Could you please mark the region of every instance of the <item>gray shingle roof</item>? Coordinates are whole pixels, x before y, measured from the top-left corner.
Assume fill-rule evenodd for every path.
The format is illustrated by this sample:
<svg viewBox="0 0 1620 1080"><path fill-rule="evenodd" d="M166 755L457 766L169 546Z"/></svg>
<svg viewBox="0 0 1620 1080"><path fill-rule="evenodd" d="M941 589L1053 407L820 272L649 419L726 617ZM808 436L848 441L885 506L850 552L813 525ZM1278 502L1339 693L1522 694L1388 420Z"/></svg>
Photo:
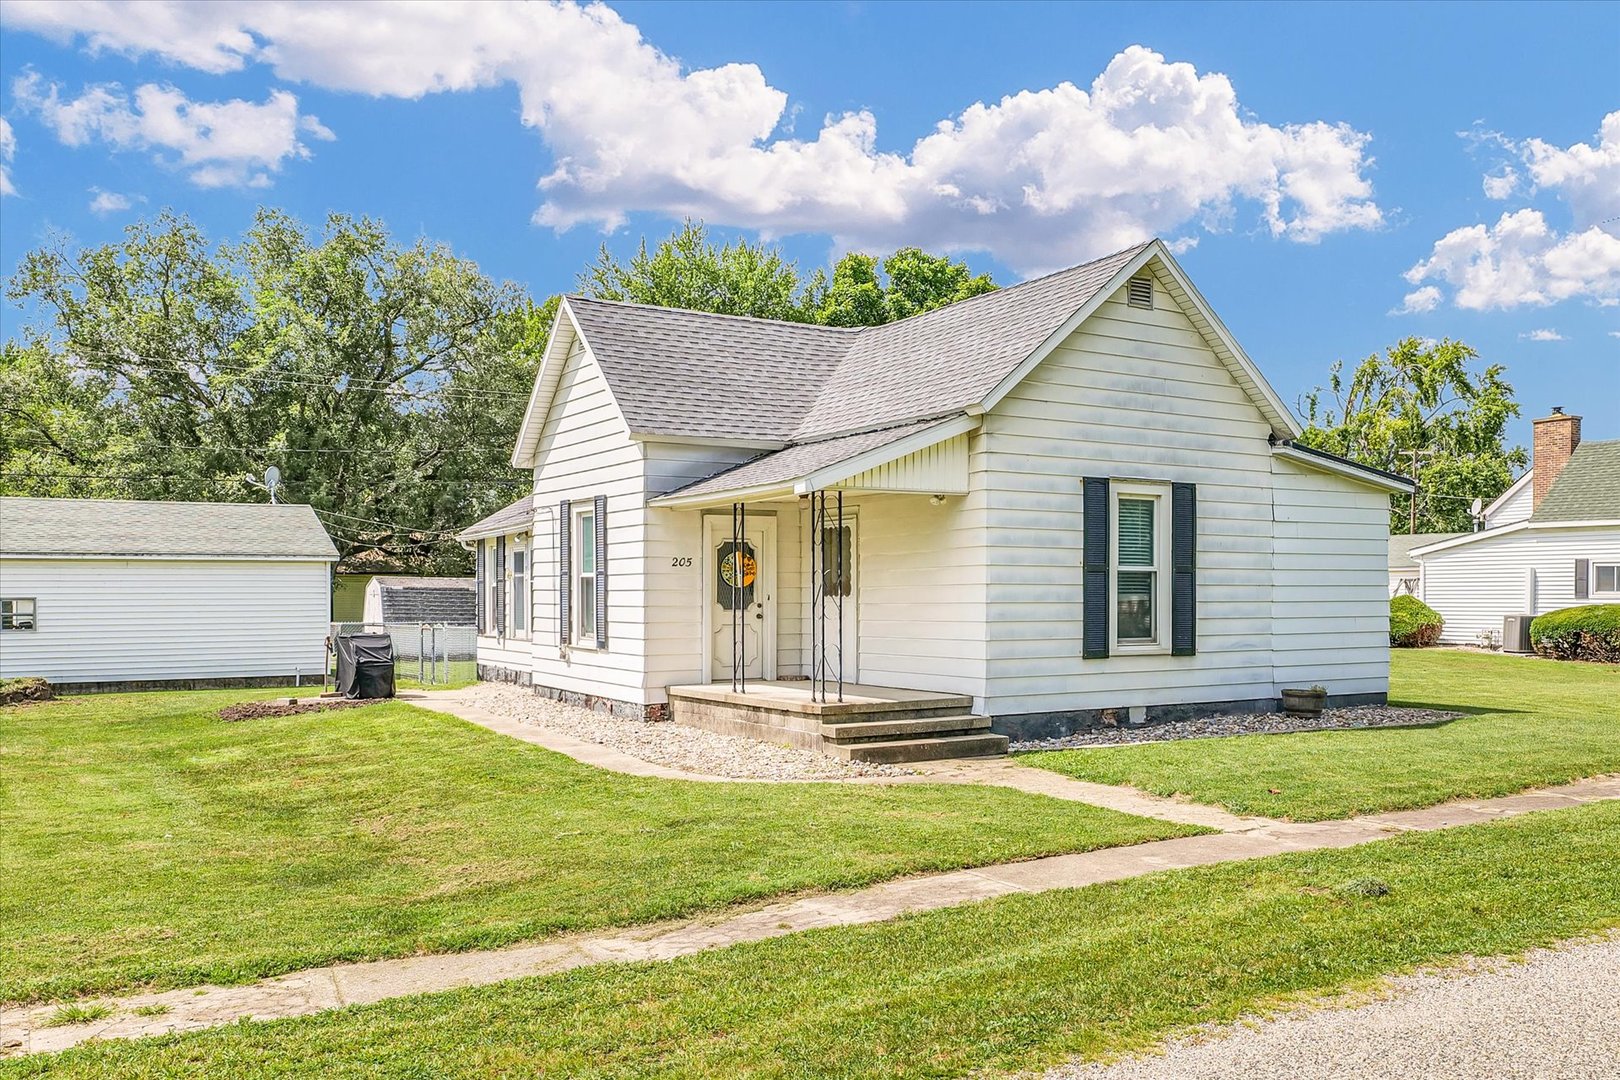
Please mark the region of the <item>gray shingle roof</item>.
<svg viewBox="0 0 1620 1080"><path fill-rule="evenodd" d="M1389 538L1389 569L1394 570L1412 568L1418 565L1418 560L1409 553L1414 549L1466 534L1450 532L1435 533L1403 534L1391 534Z"/></svg>
<svg viewBox="0 0 1620 1080"><path fill-rule="evenodd" d="M888 444L933 425L937 420L926 421L796 445L766 454L669 493L691 497L789 483L813 471L848 460L868 451Z"/></svg>
<svg viewBox="0 0 1620 1080"><path fill-rule="evenodd" d="M460 532L458 538L465 539L525 532L533 528L533 495L528 495L478 521Z"/></svg>
<svg viewBox="0 0 1620 1080"><path fill-rule="evenodd" d="M859 331L846 329L568 297L568 303L633 433L788 441Z"/></svg>
<svg viewBox="0 0 1620 1080"><path fill-rule="evenodd" d="M299 558L337 560L338 554L322 524L308 505L94 500L0 497L0 553L11 555L82 555L187 557L206 556Z"/></svg>
<svg viewBox="0 0 1620 1080"><path fill-rule="evenodd" d="M660 436L752 439L795 442L943 415L979 402L1147 245L1142 244L1086 264L879 327L835 328L568 297L568 303L633 433Z"/></svg>
<svg viewBox="0 0 1620 1080"><path fill-rule="evenodd" d="M1620 519L1620 440L1580 443L1565 467L1532 515L1531 520L1537 523Z"/></svg>
<svg viewBox="0 0 1620 1080"><path fill-rule="evenodd" d="M1095 261L890 324L864 329L858 334L795 434L801 439L950 412L981 402L992 389L1089 300L1147 245L1141 244Z"/></svg>
<svg viewBox="0 0 1620 1080"><path fill-rule="evenodd" d="M411 577L387 575L373 578L379 591L382 618L385 623L438 623L460 626L472 626L476 620L476 582L475 578Z"/></svg>

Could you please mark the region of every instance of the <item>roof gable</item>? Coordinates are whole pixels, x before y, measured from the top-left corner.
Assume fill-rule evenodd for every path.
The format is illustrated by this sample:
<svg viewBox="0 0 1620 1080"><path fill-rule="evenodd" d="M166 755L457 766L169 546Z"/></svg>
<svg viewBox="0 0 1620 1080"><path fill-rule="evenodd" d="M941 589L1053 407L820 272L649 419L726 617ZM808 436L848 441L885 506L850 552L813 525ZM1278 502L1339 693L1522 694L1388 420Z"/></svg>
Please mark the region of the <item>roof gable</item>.
<svg viewBox="0 0 1620 1080"><path fill-rule="evenodd" d="M562 337L579 338L591 350L633 437L699 439L781 446L989 408L1132 276L1148 265L1280 436L1291 437L1300 430L1286 407L1220 322L1160 241L1154 240L1072 268L879 327L837 328L568 297L561 306L512 460L519 467L533 465L542 426L567 355Z"/></svg>
<svg viewBox="0 0 1620 1080"><path fill-rule="evenodd" d="M1620 440L1581 443L1530 517L1533 523L1592 521L1620 519Z"/></svg>

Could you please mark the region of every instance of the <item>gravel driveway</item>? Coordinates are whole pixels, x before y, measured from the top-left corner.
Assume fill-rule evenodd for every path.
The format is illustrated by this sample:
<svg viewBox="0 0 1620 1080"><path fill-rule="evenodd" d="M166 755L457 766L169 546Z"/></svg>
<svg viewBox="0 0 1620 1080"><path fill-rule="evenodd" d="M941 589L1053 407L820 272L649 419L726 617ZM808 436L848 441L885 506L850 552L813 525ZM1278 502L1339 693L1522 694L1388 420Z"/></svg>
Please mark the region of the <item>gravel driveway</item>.
<svg viewBox="0 0 1620 1080"><path fill-rule="evenodd" d="M1357 1007L1304 1010L1276 1020L1219 1028L1206 1038L1173 1041L1163 1056L1134 1058L1108 1066L1066 1066L1046 1073L1046 1080L1342 1080L1417 1078L1424 1080L1609 1080L1620 1077L1620 935L1605 940L1532 953L1525 964L1486 963L1442 973L1401 977L1390 981L1390 997Z"/></svg>
<svg viewBox="0 0 1620 1080"><path fill-rule="evenodd" d="M620 718L552 700L519 687L483 682L462 692L463 696L484 709L580 739L603 745L649 762L704 775L743 779L790 780L828 780L911 775L914 771L896 766L840 762L817 752L716 733L671 723Z"/></svg>

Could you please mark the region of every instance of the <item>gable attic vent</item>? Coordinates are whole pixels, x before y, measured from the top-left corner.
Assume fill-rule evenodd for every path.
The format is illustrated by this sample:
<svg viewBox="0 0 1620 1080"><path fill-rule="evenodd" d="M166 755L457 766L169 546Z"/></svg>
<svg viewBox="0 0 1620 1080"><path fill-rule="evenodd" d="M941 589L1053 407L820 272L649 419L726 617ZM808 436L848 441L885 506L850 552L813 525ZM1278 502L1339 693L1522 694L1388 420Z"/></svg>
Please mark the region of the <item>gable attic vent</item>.
<svg viewBox="0 0 1620 1080"><path fill-rule="evenodd" d="M1127 285L1127 297L1129 306L1147 309L1153 309L1153 284L1151 278L1140 277L1129 279Z"/></svg>

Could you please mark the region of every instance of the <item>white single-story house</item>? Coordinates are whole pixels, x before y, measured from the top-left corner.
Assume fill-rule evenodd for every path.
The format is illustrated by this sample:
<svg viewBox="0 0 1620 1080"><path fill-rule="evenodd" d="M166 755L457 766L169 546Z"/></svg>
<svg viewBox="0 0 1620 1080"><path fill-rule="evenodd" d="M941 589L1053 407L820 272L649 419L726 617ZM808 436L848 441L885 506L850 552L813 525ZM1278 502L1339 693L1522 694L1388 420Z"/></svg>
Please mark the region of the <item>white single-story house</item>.
<svg viewBox="0 0 1620 1080"><path fill-rule="evenodd" d="M1475 644L1499 643L1505 617L1542 614L1574 605L1620 601L1620 440L1582 443L1580 436L1581 417L1558 410L1534 422L1532 468L1483 512L1483 529L1415 548L1411 554L1420 564L1418 596L1445 619L1441 641Z"/></svg>
<svg viewBox="0 0 1620 1080"><path fill-rule="evenodd" d="M470 627L476 622L476 582L474 578L377 575L367 581L362 621L367 624L421 625L428 624Z"/></svg>
<svg viewBox="0 0 1620 1080"><path fill-rule="evenodd" d="M889 325L857 329L815 326L567 297L560 306L515 447L513 465L534 470L534 494L465 530L481 583L479 664L484 676L524 682L547 694L637 716L662 716L744 730L772 708L820 718L807 742L825 748L867 738L830 718L888 716L888 737L937 735L930 753L993 752L1010 736L1048 735L1094 724L1142 722L1196 710L1273 708L1283 687L1324 685L1334 702L1382 702L1388 689L1387 553L1389 494L1412 490L1409 480L1294 445L1300 425L1159 240Z"/></svg>
<svg viewBox="0 0 1620 1080"><path fill-rule="evenodd" d="M103 689L320 680L324 667L332 566L339 554L309 506L0 497L0 677L38 676L73 689Z"/></svg>

